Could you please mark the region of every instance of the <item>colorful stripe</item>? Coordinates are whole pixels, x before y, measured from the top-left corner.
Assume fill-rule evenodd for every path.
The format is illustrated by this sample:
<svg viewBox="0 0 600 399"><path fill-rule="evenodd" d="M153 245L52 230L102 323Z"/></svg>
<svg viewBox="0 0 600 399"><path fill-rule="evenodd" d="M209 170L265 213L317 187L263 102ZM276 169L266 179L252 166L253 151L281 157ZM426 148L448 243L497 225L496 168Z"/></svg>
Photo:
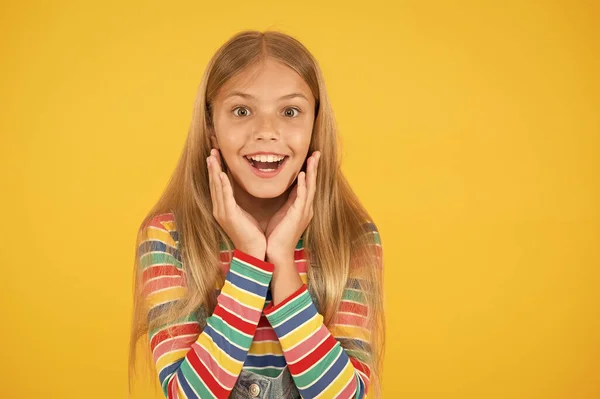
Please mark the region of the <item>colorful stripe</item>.
<svg viewBox="0 0 600 399"><path fill-rule="evenodd" d="M369 367L364 362L368 356L361 354L362 361L357 358L351 358L342 347L340 341L323 325L323 317L318 312L308 291L308 287L305 283L295 292L275 306L267 306L263 311L278 337L291 374L301 395L305 398L362 398L368 386L369 380ZM346 313L338 316L332 330L345 333L350 329L354 329L364 325L365 317L360 314ZM349 308L348 304L344 304L345 309ZM344 323L350 323L347 327Z"/></svg>
<svg viewBox="0 0 600 399"><path fill-rule="evenodd" d="M206 319L206 325L202 331L195 315L160 327L149 333L150 344L163 392L167 398L227 398L234 386L248 354L264 305L274 265L234 249L221 294L217 299L217 304L212 315ZM149 310L148 318L155 317L159 311L183 298L187 290L179 252L179 248L173 215L167 214L153 218L146 230L146 239L139 246L143 283L143 294Z"/></svg>
<svg viewBox="0 0 600 399"><path fill-rule="evenodd" d="M253 257L236 249L230 251L222 244L220 254L221 268L225 281L221 288L216 287L217 305L212 315L206 318L205 327L201 330L198 315L194 314L150 331L150 346L164 393L167 398L227 398L233 388L242 369L276 378L287 365L303 398L363 398L368 388L370 373L367 363L370 353L370 334L366 327L367 305L361 290L361 276L353 275L348 280L338 312L328 330L308 291L307 268L309 261L301 238L294 253L296 268L303 283L302 287L276 306L272 305L269 285L275 265ZM184 297L187 289L179 251L179 242L173 213L153 217L146 231L146 239L139 247L144 285L143 294L149 309L148 318L151 319ZM364 225L368 234L373 234L376 253L381 257L381 244L375 224L369 223ZM351 343L359 349L345 351L343 345Z"/></svg>

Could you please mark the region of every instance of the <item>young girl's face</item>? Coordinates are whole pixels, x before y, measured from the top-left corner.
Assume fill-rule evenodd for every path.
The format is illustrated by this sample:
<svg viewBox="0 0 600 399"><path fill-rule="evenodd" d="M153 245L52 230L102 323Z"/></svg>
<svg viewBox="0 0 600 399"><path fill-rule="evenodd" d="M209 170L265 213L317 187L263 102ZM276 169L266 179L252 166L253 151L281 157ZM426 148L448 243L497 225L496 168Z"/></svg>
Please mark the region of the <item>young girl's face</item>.
<svg viewBox="0 0 600 399"><path fill-rule="evenodd" d="M213 119L215 136L211 136L213 147L219 149L233 179L236 188L240 187L253 196L260 198L274 198L285 192L290 186L300 171L307 156L315 117L315 100L308 85L294 70L271 58L267 58L264 62L248 68L232 78L220 89L213 103Z"/></svg>

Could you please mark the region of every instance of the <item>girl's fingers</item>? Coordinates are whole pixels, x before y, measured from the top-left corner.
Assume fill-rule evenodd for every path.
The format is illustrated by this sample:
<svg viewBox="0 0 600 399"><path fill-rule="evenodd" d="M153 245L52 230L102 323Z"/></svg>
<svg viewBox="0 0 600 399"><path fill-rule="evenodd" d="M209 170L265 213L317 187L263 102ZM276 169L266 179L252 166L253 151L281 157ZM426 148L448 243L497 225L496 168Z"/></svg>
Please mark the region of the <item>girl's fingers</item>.
<svg viewBox="0 0 600 399"><path fill-rule="evenodd" d="M297 204L298 209L302 212L306 203L306 173L302 171L299 173L298 178L295 205Z"/></svg>
<svg viewBox="0 0 600 399"><path fill-rule="evenodd" d="M212 168L213 170L213 166L211 164L211 160L209 156L206 161L207 161L208 174L209 180L209 184L210 194L212 202L213 208L213 212L217 212L217 205L215 189L212 175L213 173Z"/></svg>
<svg viewBox="0 0 600 399"><path fill-rule="evenodd" d="M227 175L223 172L219 173L222 185L223 197L223 203L226 210L228 214L232 214L235 208L236 204L235 199L233 193L232 187Z"/></svg>
<svg viewBox="0 0 600 399"><path fill-rule="evenodd" d="M308 190L306 202L305 206L307 207L307 212L311 208L315 193L316 189L316 180L318 164L320 157L320 151L315 155L311 156L312 160L310 163L309 167Z"/></svg>
<svg viewBox="0 0 600 399"><path fill-rule="evenodd" d="M211 170L211 175L213 182L214 195L216 204L216 209L219 215L223 215L223 193L221 180L219 176L220 168L217 162L215 157L211 152L210 160L211 164L210 168Z"/></svg>
<svg viewBox="0 0 600 399"><path fill-rule="evenodd" d="M220 170L222 169L222 161L220 155L220 151L216 149L211 149L211 155L212 155L216 158L217 164L218 165Z"/></svg>
<svg viewBox="0 0 600 399"><path fill-rule="evenodd" d="M226 211L225 204L225 196L223 188L224 186L221 176L222 172L223 174L221 160L219 150L215 149L212 149L211 152L215 158L215 162L217 166L216 169L216 178L218 181L217 190L221 193L219 198L221 202L220 205L222 211Z"/></svg>

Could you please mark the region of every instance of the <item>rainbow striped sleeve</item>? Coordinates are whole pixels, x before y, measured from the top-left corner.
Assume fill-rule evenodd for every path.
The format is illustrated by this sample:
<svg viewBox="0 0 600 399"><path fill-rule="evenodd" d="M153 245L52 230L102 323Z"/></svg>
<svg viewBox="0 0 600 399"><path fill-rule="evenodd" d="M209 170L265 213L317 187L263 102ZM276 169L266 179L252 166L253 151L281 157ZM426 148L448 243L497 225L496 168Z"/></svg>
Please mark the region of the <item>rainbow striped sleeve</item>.
<svg viewBox="0 0 600 399"><path fill-rule="evenodd" d="M193 314L160 327L149 332L150 345L164 395L169 399L208 398L227 398L232 390L241 371L255 333L261 314L274 268L272 264L235 249L222 289L217 298L218 302L212 315L206 318L205 328L201 328L197 316ZM148 318L152 318L183 298L187 289L178 246L177 236L172 215L162 215L154 218L146 230L144 240L140 245L140 259L143 270L144 298L149 309Z"/></svg>
<svg viewBox="0 0 600 399"><path fill-rule="evenodd" d="M370 356L370 333L366 324L368 309L364 291L360 287L369 286L361 282L362 274L359 266L348 278L339 309L329 330L323 323L323 317L317 310L305 284L283 301L274 306L270 303L263 311L280 341L288 367L303 398L365 398L369 387L370 369L367 363ZM380 261L381 257L381 244L376 226L371 224L369 228L374 237L373 248ZM352 342L359 349L345 350L342 344Z"/></svg>

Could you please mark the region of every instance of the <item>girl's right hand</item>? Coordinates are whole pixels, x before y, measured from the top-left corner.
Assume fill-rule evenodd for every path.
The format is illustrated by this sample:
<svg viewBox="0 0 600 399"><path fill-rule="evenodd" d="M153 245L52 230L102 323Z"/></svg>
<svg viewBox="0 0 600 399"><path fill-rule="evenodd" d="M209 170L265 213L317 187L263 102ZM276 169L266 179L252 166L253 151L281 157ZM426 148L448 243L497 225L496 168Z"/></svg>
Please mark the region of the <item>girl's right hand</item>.
<svg viewBox="0 0 600 399"><path fill-rule="evenodd" d="M212 149L211 154L207 159L210 190L213 208L213 215L228 236L232 241L236 249L260 259L264 260L266 249L266 239L256 220L236 203L228 176L222 171L220 155L218 149Z"/></svg>

